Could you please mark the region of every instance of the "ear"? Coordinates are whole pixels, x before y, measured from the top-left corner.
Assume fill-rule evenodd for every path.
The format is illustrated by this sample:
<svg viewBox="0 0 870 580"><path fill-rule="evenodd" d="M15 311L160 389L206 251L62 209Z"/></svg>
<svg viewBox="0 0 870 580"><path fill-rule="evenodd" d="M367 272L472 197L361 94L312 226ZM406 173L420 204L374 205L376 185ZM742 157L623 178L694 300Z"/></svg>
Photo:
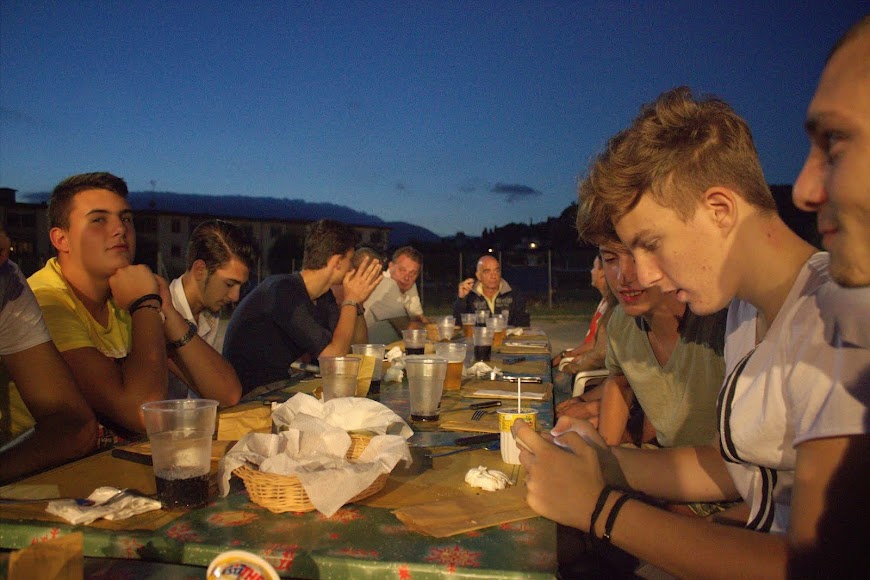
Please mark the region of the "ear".
<svg viewBox="0 0 870 580"><path fill-rule="evenodd" d="M327 262L327 267L331 270L339 269L341 261L343 257L341 254L334 254L329 258Z"/></svg>
<svg viewBox="0 0 870 580"><path fill-rule="evenodd" d="M706 189L703 195L702 202L703 211L708 215L715 225L717 227L727 232L736 226L738 219L738 205L737 200L739 196L734 190L725 187L717 186Z"/></svg>
<svg viewBox="0 0 870 580"><path fill-rule="evenodd" d="M208 270L204 260L200 259L196 259L192 265L191 270L195 280L200 281L204 280L208 274Z"/></svg>
<svg viewBox="0 0 870 580"><path fill-rule="evenodd" d="M69 243L66 231L58 227L55 227L50 230L49 235L51 243L59 253L69 253Z"/></svg>

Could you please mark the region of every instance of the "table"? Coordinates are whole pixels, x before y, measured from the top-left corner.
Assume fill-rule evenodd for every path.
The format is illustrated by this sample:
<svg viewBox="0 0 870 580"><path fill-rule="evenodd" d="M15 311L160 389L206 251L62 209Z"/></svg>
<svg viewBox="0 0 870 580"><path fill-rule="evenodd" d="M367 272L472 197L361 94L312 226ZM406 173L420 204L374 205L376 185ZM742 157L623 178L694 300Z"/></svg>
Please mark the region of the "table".
<svg viewBox="0 0 870 580"><path fill-rule="evenodd" d="M556 525L551 521L538 517L445 538L434 538L410 531L388 510L363 503L346 505L330 519L317 512L274 514L250 501L240 481L233 479L233 491L225 498L217 497L201 509L152 512L154 519L134 530L129 522L148 514L120 522L86 526L71 526L64 523L31 519L18 508L0 513L0 548L15 549L78 530L85 533L84 553L89 557L147 561L159 563L205 566L218 554L229 549L243 549L265 557L283 576L298 578L357 578L361 577L434 578L472 578L495 577L554 578L557 572ZM155 491L150 467L112 457L111 452L104 452L24 480L29 483L58 483L63 495L85 495L98 485L139 487L146 494ZM492 464L498 452L478 450L436 459L433 467L435 474L457 472L485 463ZM407 402L407 384L383 384L381 398L399 412ZM553 423L552 400L539 405L540 421L545 428ZM71 483L71 473L88 473L87 482ZM550 361L548 353L525 355L529 359ZM395 475L386 485L402 485L401 476ZM88 559L88 566L99 567L100 562Z"/></svg>

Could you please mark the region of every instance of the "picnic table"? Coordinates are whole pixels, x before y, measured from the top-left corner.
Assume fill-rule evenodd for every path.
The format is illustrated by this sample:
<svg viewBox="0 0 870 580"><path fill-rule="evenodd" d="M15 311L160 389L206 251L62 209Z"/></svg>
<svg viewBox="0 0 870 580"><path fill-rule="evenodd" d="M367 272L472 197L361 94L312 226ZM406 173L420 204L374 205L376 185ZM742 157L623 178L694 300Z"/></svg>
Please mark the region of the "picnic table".
<svg viewBox="0 0 870 580"><path fill-rule="evenodd" d="M316 511L304 513L273 513L251 501L241 481L234 477L228 497L214 495L203 508L187 510L158 510L116 522L101 520L86 526L73 526L45 512L45 505L0 505L0 548L10 550L78 531L83 532L87 575L110 574L113 578L131 571L131 577L188 578L204 575L204 568L219 553L236 548L262 556L284 577L305 578L395 577L400 578L460 578L491 577L554 578L558 572L556 523L530 513L515 521L439 538L410 530L393 514L396 507L420 502L449 501L490 493L472 489L462 480L468 469L482 465L505 471L516 485L499 493L499 500L524 505L523 469L502 463L499 452L479 449L431 459L431 465L397 466L382 491L368 498L345 506L328 519ZM62 496L85 497L100 485L134 488L148 494L156 492L151 466L105 451L14 483L12 487L50 486ZM473 430L445 431L442 423L472 423L471 411L450 411L482 400L474 394L480 386L475 379L465 380L462 390L445 393L440 423L432 425L409 423L420 441L427 437L441 445L411 447L415 457L424 460L426 453L454 449L446 433L471 435ZM515 346L493 355L493 363L507 372L540 376L543 382L535 387L546 392L550 381L549 350L536 345L525 352ZM379 399L403 417L408 418L408 387L406 382L382 384ZM541 429L553 424L552 388L542 399L528 402L538 410ZM269 397L283 392L288 397L316 389L316 380L288 381L286 387L270 392ZM493 413L480 422L480 433L492 432ZM215 460L226 450L227 442L218 441L213 454Z"/></svg>

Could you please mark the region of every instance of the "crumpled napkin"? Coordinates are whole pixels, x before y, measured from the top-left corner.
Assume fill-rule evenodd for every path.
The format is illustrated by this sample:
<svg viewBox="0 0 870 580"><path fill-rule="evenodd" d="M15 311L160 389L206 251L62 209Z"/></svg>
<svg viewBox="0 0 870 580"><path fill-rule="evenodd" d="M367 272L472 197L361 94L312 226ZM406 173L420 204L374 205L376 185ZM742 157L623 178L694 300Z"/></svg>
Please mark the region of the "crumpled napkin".
<svg viewBox="0 0 870 580"><path fill-rule="evenodd" d="M513 328L508 328L506 331L506 336L522 336L524 333L524 329L521 327L517 327Z"/></svg>
<svg viewBox="0 0 870 580"><path fill-rule="evenodd" d="M382 378L383 382L391 383L396 382L402 382L404 375L404 371L403 370L405 365L404 358L404 354L402 350L399 346L396 346L385 353L385 358L390 364L389 368L384 373Z"/></svg>
<svg viewBox="0 0 870 580"><path fill-rule="evenodd" d="M474 487L480 488L487 491L495 491L500 490L511 484L510 478L503 472L496 470L491 470L484 466L470 469L466 474L465 478L465 482Z"/></svg>
<svg viewBox="0 0 870 580"><path fill-rule="evenodd" d="M220 461L218 480L221 495L226 496L229 491L229 481L233 470L247 463L258 465L261 472L297 476L314 507L329 518L350 499L368 487L379 475L390 472L401 459L411 464L411 456L406 440L414 433L399 416L382 404L368 399L345 397L322 403L309 395L299 393L277 409L273 419L281 430L277 435L250 433L242 438ZM351 464L344 456L352 443L347 431L362 430L377 433L357 460ZM396 431L389 426L399 423L398 435L385 433Z"/></svg>
<svg viewBox="0 0 870 580"><path fill-rule="evenodd" d="M463 372L462 374L463 378L467 378L471 377L475 378L493 371L498 372L502 371L497 367L491 367L483 361L479 361L468 367L463 368Z"/></svg>
<svg viewBox="0 0 870 580"><path fill-rule="evenodd" d="M46 508L47 512L65 519L73 525L89 524L100 518L111 520L119 520L162 508L161 502L150 498L134 495L128 495L117 500L108 505L81 506L76 504L75 500L57 500L49 502ZM106 501L119 492L119 488L104 486L94 490L88 499L98 502Z"/></svg>

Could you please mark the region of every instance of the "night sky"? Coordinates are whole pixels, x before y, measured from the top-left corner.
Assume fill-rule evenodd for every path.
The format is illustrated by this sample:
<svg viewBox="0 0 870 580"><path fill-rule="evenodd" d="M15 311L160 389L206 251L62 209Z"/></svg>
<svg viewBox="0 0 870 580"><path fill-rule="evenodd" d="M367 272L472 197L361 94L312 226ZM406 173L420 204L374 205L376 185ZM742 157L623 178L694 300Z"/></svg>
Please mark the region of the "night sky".
<svg viewBox="0 0 870 580"><path fill-rule="evenodd" d="M0 4L0 185L26 192L48 191L68 174L106 169L126 179L131 189L203 194L284 197L343 204L388 220L409 221L446 236L461 231L474 236L489 227L556 216L576 197L576 186L589 161L610 135L627 125L643 103L678 84L725 98L750 123L769 183L793 183L808 147L801 123L829 48L848 27L867 11L867 2L534 2L195 2L191 1L51 2L4 0Z"/></svg>

